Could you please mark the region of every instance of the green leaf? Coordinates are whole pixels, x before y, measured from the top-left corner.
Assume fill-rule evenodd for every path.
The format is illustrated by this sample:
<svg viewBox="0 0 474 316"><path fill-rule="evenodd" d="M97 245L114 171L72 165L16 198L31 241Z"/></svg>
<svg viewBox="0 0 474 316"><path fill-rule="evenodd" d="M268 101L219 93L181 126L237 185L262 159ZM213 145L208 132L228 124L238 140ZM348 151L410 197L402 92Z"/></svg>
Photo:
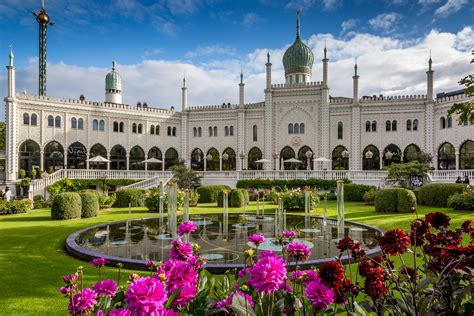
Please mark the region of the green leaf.
<svg viewBox="0 0 474 316"><path fill-rule="evenodd" d="M366 314L362 307L355 301L354 302L354 307L355 309L360 315L365 316Z"/></svg>
<svg viewBox="0 0 474 316"><path fill-rule="evenodd" d="M183 288L184 287L181 287L179 288L175 291L173 293L168 300L165 305L166 308L169 308L173 302L179 294Z"/></svg>
<svg viewBox="0 0 474 316"><path fill-rule="evenodd" d="M250 302L246 302L245 298L242 296L238 295L234 295L232 301L232 303L231 307L234 312L236 316L256 316L255 312L254 312L249 303Z"/></svg>
<svg viewBox="0 0 474 316"><path fill-rule="evenodd" d="M285 298L283 298L274 303L274 305L272 310L272 314L274 315L281 314L281 312L285 305Z"/></svg>

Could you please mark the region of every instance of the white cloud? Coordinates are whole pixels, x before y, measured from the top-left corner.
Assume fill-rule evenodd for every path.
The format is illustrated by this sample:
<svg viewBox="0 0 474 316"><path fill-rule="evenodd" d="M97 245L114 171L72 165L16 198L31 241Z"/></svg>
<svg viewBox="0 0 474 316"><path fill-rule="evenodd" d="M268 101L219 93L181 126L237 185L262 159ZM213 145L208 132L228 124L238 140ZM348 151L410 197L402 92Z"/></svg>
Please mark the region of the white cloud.
<svg viewBox="0 0 474 316"><path fill-rule="evenodd" d="M360 80L360 95L405 95L426 93L426 73L428 56L431 48L435 73L435 93L459 89L457 82L469 72L470 51L474 37L474 28L466 27L456 33L442 32L434 30L425 36L415 40L394 39L388 36L381 36L360 33L348 39L335 38L332 34L315 34L306 41L313 50L316 62L313 67L313 80L317 81L322 79L322 55L325 39L328 46L330 95L351 97L354 56L358 56ZM122 75L124 90L123 94L124 102L133 105L138 101L147 102L150 106L168 108L173 105L179 110L181 102L180 89L184 70L186 72L190 105L222 104L224 102L238 103L238 83L241 63L243 63L246 97L246 102L258 102L264 100L265 68L267 49L262 47L247 54L243 60L235 56L215 57L208 63L198 65L177 60L145 60L135 65L117 65L118 72ZM104 77L110 69L93 67L79 67L61 63L48 65L48 94L55 97L78 98L80 94L84 94L88 100L100 101L104 100ZM17 67L17 93L26 90L31 93L37 93L37 60L31 59L26 67ZM284 72L281 60L288 44L279 48L270 50L273 67L272 79L274 83L284 83ZM6 86L5 75L0 77L0 95L5 95ZM214 49L210 46L201 52L211 53ZM226 47L221 47L226 53Z"/></svg>
<svg viewBox="0 0 474 316"><path fill-rule="evenodd" d="M446 17L450 15L459 11L462 7L468 3L468 0L448 0L444 5L440 7L435 11L435 15L441 17Z"/></svg>
<svg viewBox="0 0 474 316"><path fill-rule="evenodd" d="M342 33L346 33L345 32L356 27L359 21L358 19L348 19L350 20L343 21L341 25L342 31Z"/></svg>
<svg viewBox="0 0 474 316"><path fill-rule="evenodd" d="M369 20L369 25L376 29L380 29L384 31L389 31L393 27L395 23L399 21L402 17L400 14L393 12L389 13L386 13L380 14L374 18Z"/></svg>
<svg viewBox="0 0 474 316"><path fill-rule="evenodd" d="M228 46L218 45L208 45L206 46L200 46L196 48L196 49L192 51L188 51L185 55L185 57L190 59L193 58L200 56L234 56L236 53L236 49Z"/></svg>

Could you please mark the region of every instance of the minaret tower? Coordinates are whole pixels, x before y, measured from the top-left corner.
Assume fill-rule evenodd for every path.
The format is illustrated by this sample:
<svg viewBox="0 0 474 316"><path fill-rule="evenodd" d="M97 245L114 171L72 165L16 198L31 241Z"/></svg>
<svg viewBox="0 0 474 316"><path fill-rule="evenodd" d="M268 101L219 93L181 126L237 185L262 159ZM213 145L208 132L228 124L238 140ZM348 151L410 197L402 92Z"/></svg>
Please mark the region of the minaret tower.
<svg viewBox="0 0 474 316"><path fill-rule="evenodd" d="M428 71L426 72L427 76L427 99L428 101L432 101L433 99L433 82L434 72L432 69L432 63L431 52L430 50L430 55L428 63L429 65Z"/></svg>
<svg viewBox="0 0 474 316"><path fill-rule="evenodd" d="M187 90L186 79L184 74L183 80L182 93L182 111L187 111L188 109L188 105Z"/></svg>
<svg viewBox="0 0 474 316"><path fill-rule="evenodd" d="M241 68L240 78L239 89L239 106L242 107L244 106L244 89L245 85L243 81L243 72Z"/></svg>
<svg viewBox="0 0 474 316"><path fill-rule="evenodd" d="M271 53L267 52L267 63L265 64L266 68L266 89L270 89L271 88L272 80L271 76L272 74L272 64L270 58L270 54Z"/></svg>
<svg viewBox="0 0 474 316"><path fill-rule="evenodd" d="M116 63L114 60L112 63L112 71L106 75L105 84L105 91L106 91L105 95L107 103L111 103L122 104L122 79L120 75L116 70Z"/></svg>
<svg viewBox="0 0 474 316"><path fill-rule="evenodd" d="M353 101L354 103L358 103L359 99L359 77L358 72L357 57L355 60L354 70L353 83Z"/></svg>
<svg viewBox="0 0 474 316"><path fill-rule="evenodd" d="M47 14L45 9L44 0L42 0L42 7L40 11L36 13L33 13L39 26L39 91L38 95L42 96L46 95L46 77L47 79L46 70L46 53L47 27L48 25L52 26L54 24L50 22L50 18Z"/></svg>
<svg viewBox="0 0 474 316"><path fill-rule="evenodd" d="M328 64L329 60L327 57L327 50L326 45L325 43L324 52L324 57L322 61L323 63L323 84L327 86L328 84Z"/></svg>

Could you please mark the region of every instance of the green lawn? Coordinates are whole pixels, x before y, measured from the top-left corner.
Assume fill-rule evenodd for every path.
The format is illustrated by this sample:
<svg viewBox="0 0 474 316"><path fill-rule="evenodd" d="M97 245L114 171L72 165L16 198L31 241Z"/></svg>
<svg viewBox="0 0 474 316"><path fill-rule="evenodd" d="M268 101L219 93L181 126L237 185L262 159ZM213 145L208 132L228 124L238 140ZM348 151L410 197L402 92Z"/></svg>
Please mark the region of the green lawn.
<svg viewBox="0 0 474 316"><path fill-rule="evenodd" d="M95 224L119 220L128 219L128 209L116 209L101 211L97 218L65 221L51 221L49 210L42 209L32 211L27 214L0 216L0 315L66 315L66 300L59 294L58 289L62 284L62 275L73 273L78 266L84 266L86 286L97 280L97 271L87 263L77 260L65 253L64 246L66 237L75 231ZM345 206L346 219L360 222L386 229L397 227L408 229L410 221L415 218L417 214L376 214L372 206L367 206L361 203L347 202ZM472 213L456 211L446 209L419 207L417 212L421 216L433 210L440 210L447 213L451 216L453 224L458 225L472 217ZM209 204L204 204L192 209L192 213L219 212L223 210ZM145 208L133 208L132 213L132 218L149 217L157 214L147 212ZM335 201L328 201L328 216L336 216ZM109 278L116 278L116 271L112 268L105 268L105 276ZM321 205L313 212L318 215L322 215L323 211ZM238 209L230 209L231 212L242 212ZM267 205L265 209L270 210L273 206ZM256 209L253 204L248 210ZM125 270L124 277L129 273Z"/></svg>

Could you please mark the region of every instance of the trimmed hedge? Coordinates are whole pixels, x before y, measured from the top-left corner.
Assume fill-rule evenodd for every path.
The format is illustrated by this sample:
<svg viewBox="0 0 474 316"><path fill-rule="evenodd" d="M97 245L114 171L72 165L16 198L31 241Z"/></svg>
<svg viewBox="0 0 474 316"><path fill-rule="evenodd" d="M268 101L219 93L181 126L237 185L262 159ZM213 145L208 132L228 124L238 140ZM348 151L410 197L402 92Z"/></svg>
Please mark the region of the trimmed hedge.
<svg viewBox="0 0 474 316"><path fill-rule="evenodd" d="M84 218L96 217L99 210L99 203L98 194L94 194L93 192L82 192L79 194L81 198L81 217Z"/></svg>
<svg viewBox="0 0 474 316"><path fill-rule="evenodd" d="M355 201L360 202L364 201L364 194L369 191L372 190L376 190L375 186L356 184L345 184L344 187L344 200L347 201Z"/></svg>
<svg viewBox="0 0 474 316"><path fill-rule="evenodd" d="M217 200L217 196L218 192L225 190L226 190L230 191L231 189L229 186L225 185L210 185L208 186L202 186L198 188L197 187L197 192L199 195L199 203L215 203Z"/></svg>
<svg viewBox="0 0 474 316"><path fill-rule="evenodd" d="M124 186L132 184L138 181L137 180L125 179L72 179L64 178L47 187L48 192L52 195L54 195L65 192L75 192L87 189L92 186L98 186L103 189L107 189L113 186Z"/></svg>
<svg viewBox="0 0 474 316"><path fill-rule="evenodd" d="M450 184L427 184L421 187L418 194L419 202L422 205L440 207L447 207L447 202L449 197L455 193L462 193L466 185L464 184L458 184L452 183Z"/></svg>
<svg viewBox="0 0 474 316"><path fill-rule="evenodd" d="M51 215L52 219L62 220L65 219L73 219L81 217L81 211L82 207L80 195L78 193L68 192L58 194L54 197L51 209Z"/></svg>
<svg viewBox="0 0 474 316"><path fill-rule="evenodd" d="M245 193L246 191L242 189L234 189L231 191L230 198L230 206L233 207L243 207L246 203Z"/></svg>
<svg viewBox="0 0 474 316"><path fill-rule="evenodd" d="M244 180L238 180L236 186L238 188L249 189L247 188L264 189L271 189L274 187L278 187L283 188L285 187L289 189L309 187L318 189L323 190L330 190L336 188L336 180L327 180L311 178L306 180L301 179L289 180L272 180L266 179ZM344 179L344 183L347 184L351 183L351 180Z"/></svg>
<svg viewBox="0 0 474 316"><path fill-rule="evenodd" d="M125 189L115 192L116 198L114 205L116 207L128 207L130 202L132 208L133 207L138 207L145 206L146 192L146 190L142 189Z"/></svg>
<svg viewBox="0 0 474 316"><path fill-rule="evenodd" d="M5 200L0 199L0 214L19 214L26 213L31 210L33 206L32 202L28 199L17 200L13 200L9 202L3 201Z"/></svg>
<svg viewBox="0 0 474 316"><path fill-rule="evenodd" d="M412 208L416 208L417 204L415 194L411 190L400 188L392 188L390 189L385 189L379 190L376 194L374 203L376 212L397 212L404 213L413 212Z"/></svg>

